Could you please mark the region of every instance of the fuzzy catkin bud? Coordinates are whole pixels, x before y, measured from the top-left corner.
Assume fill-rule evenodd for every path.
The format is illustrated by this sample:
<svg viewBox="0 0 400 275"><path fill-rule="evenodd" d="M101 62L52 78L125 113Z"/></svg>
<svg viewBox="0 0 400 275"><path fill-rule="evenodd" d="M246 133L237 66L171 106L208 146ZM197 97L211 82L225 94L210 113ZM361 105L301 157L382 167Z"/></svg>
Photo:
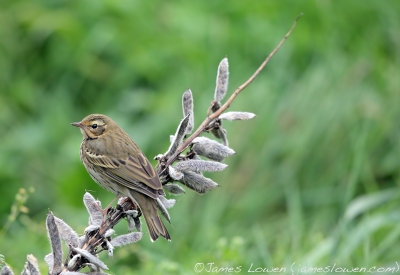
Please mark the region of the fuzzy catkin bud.
<svg viewBox="0 0 400 275"><path fill-rule="evenodd" d="M190 134L192 132L194 125L194 121L193 102L193 98L192 93L190 89L189 89L185 91L182 97L182 105L184 118L185 117L189 115L189 119L187 128L186 129L186 134Z"/></svg>
<svg viewBox="0 0 400 275"><path fill-rule="evenodd" d="M49 274L53 274L53 269L54 261L52 253L48 254L44 257L45 262L47 265L49 269Z"/></svg>
<svg viewBox="0 0 400 275"><path fill-rule="evenodd" d="M136 210L128 210L124 212L127 216L137 217L139 212Z"/></svg>
<svg viewBox="0 0 400 275"><path fill-rule="evenodd" d="M143 234L140 232L134 232L132 233L126 234L118 236L111 240L111 245L115 247L118 247L126 245L137 242L138 241L141 239Z"/></svg>
<svg viewBox="0 0 400 275"><path fill-rule="evenodd" d="M246 112L227 112L222 114L218 117L221 119L228 120L248 120L254 118L256 115L254 113Z"/></svg>
<svg viewBox="0 0 400 275"><path fill-rule="evenodd" d="M89 233L100 229L100 226L94 225L90 225L86 227L84 231L85 233Z"/></svg>
<svg viewBox="0 0 400 275"><path fill-rule="evenodd" d="M68 268L70 269L75 265L79 258L80 260L81 256L80 254L75 254L77 255L74 255L70 261L68 263Z"/></svg>
<svg viewBox="0 0 400 275"><path fill-rule="evenodd" d="M106 238L111 237L114 233L115 235L115 230L113 229L109 229L105 232L104 237Z"/></svg>
<svg viewBox="0 0 400 275"><path fill-rule="evenodd" d="M86 250L77 248L72 248L72 250L79 254L83 257L90 263L91 263L100 268L106 270L108 270L108 267L98 258L94 255L90 253Z"/></svg>
<svg viewBox="0 0 400 275"><path fill-rule="evenodd" d="M175 169L181 171L188 171L199 172L203 171L212 172L220 171L226 168L227 166L228 165L222 163L213 161L197 160L189 160L185 161L182 161L173 166Z"/></svg>
<svg viewBox="0 0 400 275"><path fill-rule="evenodd" d="M170 176L173 180L177 180L178 181L182 179L183 178L183 174L179 171L173 167L171 166L169 166L168 171Z"/></svg>
<svg viewBox="0 0 400 275"><path fill-rule="evenodd" d="M173 142L171 142L171 144L169 148L165 154L166 157L169 157L173 155L181 144L184 138L189 121L190 117L190 115L187 115L180 123L174 136Z"/></svg>
<svg viewBox="0 0 400 275"><path fill-rule="evenodd" d="M227 91L228 88L229 72L228 58L223 58L219 65L218 70L216 82L216 87L214 97L215 102L220 102L224 97Z"/></svg>
<svg viewBox="0 0 400 275"><path fill-rule="evenodd" d="M175 199L167 199L163 196L159 196L159 198L162 203L165 207L166 208L168 209L173 207L175 205L176 201Z"/></svg>
<svg viewBox="0 0 400 275"><path fill-rule="evenodd" d="M137 231L141 232L142 231L141 220L137 217L135 218L134 219L135 227Z"/></svg>
<svg viewBox="0 0 400 275"><path fill-rule="evenodd" d="M21 275L40 275L40 273L38 265L37 260L32 254L29 254L27 257L27 262L26 262L23 270L21 273Z"/></svg>
<svg viewBox="0 0 400 275"><path fill-rule="evenodd" d="M207 178L200 174L193 172L189 171L185 171L183 179L180 181L188 187L195 191L199 193L205 193L210 190L218 186L218 184L211 180L212 179Z"/></svg>
<svg viewBox="0 0 400 275"><path fill-rule="evenodd" d="M6 265L1 269L0 275L14 275L14 274L10 267Z"/></svg>
<svg viewBox="0 0 400 275"><path fill-rule="evenodd" d="M126 218L128 223L128 231L131 232L132 232L135 225L134 220L135 219L131 216L129 214Z"/></svg>
<svg viewBox="0 0 400 275"><path fill-rule="evenodd" d="M52 252L53 262L52 271L57 274L61 272L62 268L63 256L62 246L59 232L52 212L50 212L47 217L46 222L46 226L51 246Z"/></svg>
<svg viewBox="0 0 400 275"><path fill-rule="evenodd" d="M160 198L157 198L156 203L157 201L157 205L159 209L160 210L162 215L166 218L169 223L170 221L170 216L165 205L163 203Z"/></svg>
<svg viewBox="0 0 400 275"><path fill-rule="evenodd" d="M164 184L164 189L168 192L175 195L185 193L185 190L183 188L176 184L170 183L165 185ZM183 173L182 176L181 178L183 178Z"/></svg>
<svg viewBox="0 0 400 275"><path fill-rule="evenodd" d="M221 127L218 129L218 133L222 141L222 144L228 147L229 147L229 142L227 137L227 133L226 129L225 129Z"/></svg>
<svg viewBox="0 0 400 275"><path fill-rule="evenodd" d="M213 160L220 161L229 156L234 154L236 152L235 151L228 147L215 141L205 137L198 137L193 140L193 144L194 144L192 148L195 153Z"/></svg>
<svg viewBox="0 0 400 275"><path fill-rule="evenodd" d="M86 275L89 273L84 273L72 271L63 271L63 272L59 274L62 275ZM107 275L109 274L105 273L97 271L98 272L90 272L90 275Z"/></svg>
<svg viewBox="0 0 400 275"><path fill-rule="evenodd" d="M100 210L101 206L90 193L86 192L83 197L83 201L88 212L90 216L89 221L89 225L91 225L100 226L103 220L103 214Z"/></svg>
<svg viewBox="0 0 400 275"><path fill-rule="evenodd" d="M108 241L106 241L106 244L108 252L109 257L113 257L114 246Z"/></svg>
<svg viewBox="0 0 400 275"><path fill-rule="evenodd" d="M57 227L62 239L64 240L67 245L71 245L75 247L78 247L79 245L79 237L77 233L66 223L63 220L56 217L54 217Z"/></svg>

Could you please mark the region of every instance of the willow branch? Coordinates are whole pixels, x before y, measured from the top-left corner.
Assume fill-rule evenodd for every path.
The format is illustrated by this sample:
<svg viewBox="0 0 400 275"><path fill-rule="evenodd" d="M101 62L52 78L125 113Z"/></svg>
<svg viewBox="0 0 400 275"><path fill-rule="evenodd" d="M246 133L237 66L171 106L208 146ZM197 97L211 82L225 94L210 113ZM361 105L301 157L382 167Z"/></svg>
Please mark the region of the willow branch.
<svg viewBox="0 0 400 275"><path fill-rule="evenodd" d="M107 214L107 219L104 219L98 231L96 231L88 237L86 241L81 248L86 250L93 255L97 255L96 249L100 247L104 243L105 239L105 233L110 229L111 229L125 217L125 213L127 210L136 209L135 205L129 198L120 204L120 207L110 208ZM67 263L73 256L70 249L69 255L66 259L65 267L63 271L78 271L84 267L86 262L82 256L72 267L67 267Z"/></svg>
<svg viewBox="0 0 400 275"><path fill-rule="evenodd" d="M215 119L219 117L230 105L238 95L241 92L248 86L250 85L269 62L270 60L281 47L290 35L294 29L298 21L303 15L301 12L296 18L289 30L274 49L267 57L257 69L250 77L250 78L238 87L229 98L217 111L206 117L206 118L191 136L186 139L183 143L177 150L167 161L165 165L164 169L171 165L182 152L191 144L193 140L201 134L209 124L211 122Z"/></svg>

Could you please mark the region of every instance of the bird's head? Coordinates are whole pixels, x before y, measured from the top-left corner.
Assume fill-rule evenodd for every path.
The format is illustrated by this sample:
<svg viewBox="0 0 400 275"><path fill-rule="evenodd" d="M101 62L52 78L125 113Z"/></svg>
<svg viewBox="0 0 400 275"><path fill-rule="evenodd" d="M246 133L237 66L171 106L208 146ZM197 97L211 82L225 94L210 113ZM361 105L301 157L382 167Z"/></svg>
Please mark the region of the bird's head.
<svg viewBox="0 0 400 275"><path fill-rule="evenodd" d="M110 118L104 115L100 114L91 114L82 119L82 121L78 122L71 123L71 125L81 128L81 132L84 138L96 139L97 138L104 135L113 128L117 126L115 122Z"/></svg>

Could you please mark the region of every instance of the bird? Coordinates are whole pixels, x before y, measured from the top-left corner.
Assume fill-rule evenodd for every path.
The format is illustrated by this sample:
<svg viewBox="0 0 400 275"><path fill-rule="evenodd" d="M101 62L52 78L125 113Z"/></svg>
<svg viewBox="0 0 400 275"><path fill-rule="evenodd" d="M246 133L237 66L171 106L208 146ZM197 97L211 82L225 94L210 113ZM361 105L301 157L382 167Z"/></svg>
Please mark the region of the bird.
<svg viewBox="0 0 400 275"><path fill-rule="evenodd" d="M161 196L165 195L158 175L149 161L136 144L131 137L110 118L102 114L90 114L78 122L70 123L74 126L79 127L83 136L83 140L80 147L80 156L81 160L92 179L106 190L110 191L118 196L129 197L133 202L137 204L146 222L151 241L156 241L160 235L168 240L172 240L158 213L157 199Z"/></svg>

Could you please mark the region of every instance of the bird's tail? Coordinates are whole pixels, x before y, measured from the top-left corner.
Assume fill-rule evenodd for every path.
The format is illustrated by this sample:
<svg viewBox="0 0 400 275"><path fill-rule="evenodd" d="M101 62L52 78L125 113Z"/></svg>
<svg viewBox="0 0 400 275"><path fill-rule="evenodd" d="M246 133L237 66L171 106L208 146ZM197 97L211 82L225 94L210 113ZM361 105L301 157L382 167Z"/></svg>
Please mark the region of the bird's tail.
<svg viewBox="0 0 400 275"><path fill-rule="evenodd" d="M133 191L131 191L132 196L138 204L143 215L145 219L150 237L152 241L157 240L159 236L163 236L166 240L171 240L170 236L164 224L160 218L158 214L157 202L154 199L140 193Z"/></svg>

